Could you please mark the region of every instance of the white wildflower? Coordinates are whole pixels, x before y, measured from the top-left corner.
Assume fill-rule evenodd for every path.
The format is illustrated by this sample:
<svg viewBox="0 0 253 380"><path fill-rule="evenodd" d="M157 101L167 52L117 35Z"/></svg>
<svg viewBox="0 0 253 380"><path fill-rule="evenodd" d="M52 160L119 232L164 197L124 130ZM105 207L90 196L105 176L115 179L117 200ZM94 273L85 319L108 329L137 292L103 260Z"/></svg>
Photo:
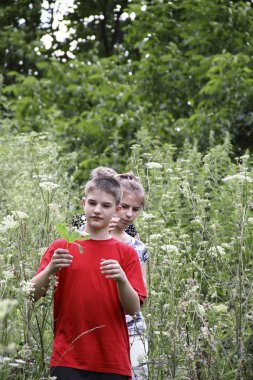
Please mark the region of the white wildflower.
<svg viewBox="0 0 253 380"><path fill-rule="evenodd" d="M247 220L247 221L249 224L253 224L253 217L249 217Z"/></svg>
<svg viewBox="0 0 253 380"><path fill-rule="evenodd" d="M221 304L217 305L213 305L213 309L218 313L227 313L228 309L228 306L224 304Z"/></svg>
<svg viewBox="0 0 253 380"><path fill-rule="evenodd" d="M204 337L207 338L209 334L208 327L206 326L202 326L201 329L201 331Z"/></svg>
<svg viewBox="0 0 253 380"><path fill-rule="evenodd" d="M237 181L242 182L246 181L247 182L253 182L253 178L250 178L252 177L246 175L243 173L238 173L233 175L227 176L221 180L224 182L228 182L236 180Z"/></svg>
<svg viewBox="0 0 253 380"><path fill-rule="evenodd" d="M196 309L196 310L199 316L203 318L205 314L205 310L204 306L198 303L197 302Z"/></svg>
<svg viewBox="0 0 253 380"><path fill-rule="evenodd" d="M201 225L199 226L203 225L203 223L200 217L197 217L191 221L191 224L196 225Z"/></svg>
<svg viewBox="0 0 253 380"><path fill-rule="evenodd" d="M158 233L159 234L154 234L150 235L150 240L157 240L162 238L162 235Z"/></svg>
<svg viewBox="0 0 253 380"><path fill-rule="evenodd" d="M60 205L56 203L49 203L48 207L53 211L58 212L61 206L62 205Z"/></svg>
<svg viewBox="0 0 253 380"><path fill-rule="evenodd" d="M154 162L148 162L150 163L146 163L146 167L149 169L161 169L163 167L160 163Z"/></svg>
<svg viewBox="0 0 253 380"><path fill-rule="evenodd" d="M58 184L51 182L47 181L49 182L41 182L39 185L42 190L51 192L52 191L58 188L59 186Z"/></svg>
<svg viewBox="0 0 253 380"><path fill-rule="evenodd" d="M20 359L15 359L15 363L16 362L20 364L25 364L26 362L24 360Z"/></svg>
<svg viewBox="0 0 253 380"><path fill-rule="evenodd" d="M223 247L221 246L214 246L210 248L208 252L211 255L215 257L217 257L219 255L223 256L225 255L225 251Z"/></svg>
<svg viewBox="0 0 253 380"><path fill-rule="evenodd" d="M155 215L151 213L149 213L143 212L142 215L143 218L147 220L154 219L155 217Z"/></svg>
<svg viewBox="0 0 253 380"><path fill-rule="evenodd" d="M19 367L19 363L15 363L11 362L13 363L9 363L9 366L14 367Z"/></svg>
<svg viewBox="0 0 253 380"><path fill-rule="evenodd" d="M162 244L161 249L167 252L169 252L178 253L178 248L174 245L163 245Z"/></svg>
<svg viewBox="0 0 253 380"><path fill-rule="evenodd" d="M11 358L7 357L0 356L0 364L3 363L4 363L8 362L12 360Z"/></svg>
<svg viewBox="0 0 253 380"><path fill-rule="evenodd" d="M211 297L212 299L217 297L217 292L215 289L214 293L211 294Z"/></svg>
<svg viewBox="0 0 253 380"><path fill-rule="evenodd" d="M4 232L8 231L7 230L16 228L18 226L18 222L14 220L14 219L13 215L6 215L8 216L4 217L0 227L0 231L1 230Z"/></svg>
<svg viewBox="0 0 253 380"><path fill-rule="evenodd" d="M27 213L20 211L12 211L12 215L19 219L28 219L29 217Z"/></svg>
<svg viewBox="0 0 253 380"><path fill-rule="evenodd" d="M131 146L130 149L133 150L137 150L141 148L141 145L137 144L135 144Z"/></svg>
<svg viewBox="0 0 253 380"><path fill-rule="evenodd" d="M52 181L55 178L51 175L45 175L39 174L35 174L31 177L34 179L38 179L42 182Z"/></svg>
<svg viewBox="0 0 253 380"><path fill-rule="evenodd" d="M231 246L227 243L222 243L221 246L225 249L226 249L230 250L231 248Z"/></svg>
<svg viewBox="0 0 253 380"><path fill-rule="evenodd" d="M56 218L60 218L60 211L61 205L60 205L56 203L50 203L48 206L50 210L50 211L53 215Z"/></svg>
<svg viewBox="0 0 253 380"><path fill-rule="evenodd" d="M12 279L14 276L14 272L11 270L7 270L2 272L3 274L3 278L4 276L6 282L8 279Z"/></svg>
<svg viewBox="0 0 253 380"><path fill-rule="evenodd" d="M21 292L28 296L29 296L34 292L35 288L34 284L32 282L28 281L21 281L20 286Z"/></svg>

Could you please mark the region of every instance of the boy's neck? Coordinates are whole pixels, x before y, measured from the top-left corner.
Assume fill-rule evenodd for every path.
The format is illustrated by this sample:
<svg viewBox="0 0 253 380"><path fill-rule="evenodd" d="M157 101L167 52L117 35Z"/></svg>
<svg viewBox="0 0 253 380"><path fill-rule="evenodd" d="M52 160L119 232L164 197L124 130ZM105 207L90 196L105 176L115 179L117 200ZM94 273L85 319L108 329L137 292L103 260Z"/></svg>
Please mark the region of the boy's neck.
<svg viewBox="0 0 253 380"><path fill-rule="evenodd" d="M89 234L91 239L96 240L106 240L111 238L110 234L109 236L108 228L104 229L93 229L86 225L85 228L85 232Z"/></svg>

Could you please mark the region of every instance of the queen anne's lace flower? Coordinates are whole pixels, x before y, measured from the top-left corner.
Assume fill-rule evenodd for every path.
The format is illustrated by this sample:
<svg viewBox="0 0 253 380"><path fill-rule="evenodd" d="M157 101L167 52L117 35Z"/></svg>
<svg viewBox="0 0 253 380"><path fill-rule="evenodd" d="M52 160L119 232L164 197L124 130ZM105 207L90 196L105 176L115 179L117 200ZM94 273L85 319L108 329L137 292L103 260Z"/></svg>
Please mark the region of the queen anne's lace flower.
<svg viewBox="0 0 253 380"><path fill-rule="evenodd" d="M35 288L34 284L32 282L28 281L22 281L21 280L20 285L21 292L28 296L29 296L34 292Z"/></svg>
<svg viewBox="0 0 253 380"><path fill-rule="evenodd" d="M29 218L28 214L24 213L26 212L18 211L12 211L12 215L19 219L27 219Z"/></svg>
<svg viewBox="0 0 253 380"><path fill-rule="evenodd" d="M39 185L42 190L51 192L52 191L59 187L59 185L52 182L48 182L50 181L46 182L41 182Z"/></svg>
<svg viewBox="0 0 253 380"><path fill-rule="evenodd" d="M146 167L149 169L161 169L163 167L160 163L154 162L148 162L150 163L146 163Z"/></svg>
<svg viewBox="0 0 253 380"><path fill-rule="evenodd" d="M252 177L246 175L243 173L239 173L229 176L227 176L221 180L224 182L237 181L242 182L246 181L247 182L253 182L253 178L250 178Z"/></svg>
<svg viewBox="0 0 253 380"><path fill-rule="evenodd" d="M171 252L178 253L178 248L174 245L168 244L170 245L163 245L162 244L161 249L167 252Z"/></svg>
<svg viewBox="0 0 253 380"><path fill-rule="evenodd" d="M154 219L155 218L154 214L150 213L143 212L142 217L146 220Z"/></svg>
<svg viewBox="0 0 253 380"><path fill-rule="evenodd" d="M0 231L6 232L8 230L16 228L18 226L18 222L15 220L13 215L8 215L4 217L2 222L0 226Z"/></svg>

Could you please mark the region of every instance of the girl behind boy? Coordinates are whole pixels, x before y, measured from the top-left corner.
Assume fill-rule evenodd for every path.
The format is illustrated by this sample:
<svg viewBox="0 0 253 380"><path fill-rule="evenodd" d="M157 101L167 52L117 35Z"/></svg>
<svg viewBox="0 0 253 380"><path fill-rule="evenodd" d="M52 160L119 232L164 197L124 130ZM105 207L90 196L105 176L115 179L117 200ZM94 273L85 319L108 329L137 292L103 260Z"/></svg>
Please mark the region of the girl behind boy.
<svg viewBox="0 0 253 380"><path fill-rule="evenodd" d="M127 244L134 248L138 255L142 270L144 281L146 284L146 263L149 256L147 250L142 242L127 234L125 230L129 225L133 224L136 219L140 214L144 207L145 199L145 193L141 184L135 176L130 173L116 175L116 177L119 181L123 192L121 203L121 210L116 213L117 218L110 225L110 233L114 238ZM148 368L146 364L141 365L141 359L145 362L147 358L147 342L144 335L146 328L144 318L141 312L137 312L134 318L127 315L126 318L130 341L130 351L132 367L132 379L137 380L148 379Z"/></svg>

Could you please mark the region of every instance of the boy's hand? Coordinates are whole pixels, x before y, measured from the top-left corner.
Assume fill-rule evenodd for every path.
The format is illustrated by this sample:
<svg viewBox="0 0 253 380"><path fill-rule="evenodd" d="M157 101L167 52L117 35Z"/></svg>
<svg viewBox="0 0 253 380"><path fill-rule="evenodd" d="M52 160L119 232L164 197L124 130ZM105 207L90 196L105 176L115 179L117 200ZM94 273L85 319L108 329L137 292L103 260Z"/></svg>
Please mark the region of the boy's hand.
<svg viewBox="0 0 253 380"><path fill-rule="evenodd" d="M115 229L117 225L119 220L121 219L119 218L115 216L114 216L111 220L109 224L109 233L111 233Z"/></svg>
<svg viewBox="0 0 253 380"><path fill-rule="evenodd" d="M108 260L102 259L100 265L100 267L101 273L106 277L104 278L113 279L118 283L122 283L125 282L126 278L125 272L123 270L117 260L113 260L113 259Z"/></svg>
<svg viewBox="0 0 253 380"><path fill-rule="evenodd" d="M56 249L52 257L51 264L51 268L53 273L57 273L61 268L69 267L71 265L73 258L73 256L69 254L69 251L65 249Z"/></svg>

